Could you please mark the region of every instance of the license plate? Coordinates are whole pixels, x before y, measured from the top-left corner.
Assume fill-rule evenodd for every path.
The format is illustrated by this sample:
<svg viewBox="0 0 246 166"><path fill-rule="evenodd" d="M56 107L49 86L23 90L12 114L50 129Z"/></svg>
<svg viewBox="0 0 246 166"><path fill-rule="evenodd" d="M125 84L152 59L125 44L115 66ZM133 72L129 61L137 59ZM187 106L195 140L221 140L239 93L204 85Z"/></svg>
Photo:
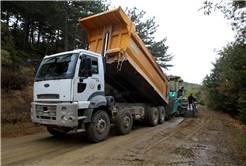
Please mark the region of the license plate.
<svg viewBox="0 0 246 166"><path fill-rule="evenodd" d="M51 124L51 122L50 121L42 120L41 119L41 123L46 124Z"/></svg>

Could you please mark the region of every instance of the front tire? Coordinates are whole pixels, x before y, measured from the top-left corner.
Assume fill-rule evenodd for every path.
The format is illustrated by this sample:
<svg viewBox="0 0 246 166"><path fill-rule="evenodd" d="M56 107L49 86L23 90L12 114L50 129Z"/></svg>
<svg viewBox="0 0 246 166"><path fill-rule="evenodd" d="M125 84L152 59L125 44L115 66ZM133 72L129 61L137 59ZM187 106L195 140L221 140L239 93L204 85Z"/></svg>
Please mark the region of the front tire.
<svg viewBox="0 0 246 166"><path fill-rule="evenodd" d="M115 126L117 133L124 135L129 133L131 131L133 123L132 115L130 111L129 110L125 110L121 109L123 110L119 110L116 115L115 122Z"/></svg>
<svg viewBox="0 0 246 166"><path fill-rule="evenodd" d="M108 112L102 111L104 110L100 110L96 112L93 115L91 122L87 125L86 132L87 137L90 141L95 142L100 142L106 139L107 136L109 132L110 128L110 122L109 117L107 113Z"/></svg>
<svg viewBox="0 0 246 166"><path fill-rule="evenodd" d="M151 126L156 126L158 124L159 116L158 111L156 107L151 107L148 113L148 117L147 115L148 120L148 124Z"/></svg>

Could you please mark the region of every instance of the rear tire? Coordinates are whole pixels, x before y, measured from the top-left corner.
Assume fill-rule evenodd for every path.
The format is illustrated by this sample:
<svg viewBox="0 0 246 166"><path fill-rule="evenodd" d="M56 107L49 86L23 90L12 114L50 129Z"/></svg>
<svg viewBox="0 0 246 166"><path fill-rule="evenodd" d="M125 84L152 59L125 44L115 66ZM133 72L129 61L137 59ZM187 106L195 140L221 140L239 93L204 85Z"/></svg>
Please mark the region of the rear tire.
<svg viewBox="0 0 246 166"><path fill-rule="evenodd" d="M158 106L160 107L157 107L159 115L159 121L158 119L159 124L163 124L165 120L165 110L163 106Z"/></svg>
<svg viewBox="0 0 246 166"><path fill-rule="evenodd" d="M148 122L148 112L149 112L151 108L148 106L145 110L144 119L145 120L143 120L145 125L149 125Z"/></svg>
<svg viewBox="0 0 246 166"><path fill-rule="evenodd" d="M56 137L62 137L66 135L66 133L67 133L71 130L67 128L63 128L63 130L64 132L59 131L52 128L53 127L48 127L47 125L47 129L50 134Z"/></svg>
<svg viewBox="0 0 246 166"><path fill-rule="evenodd" d="M104 110L100 110L96 112L93 115L91 122L87 125L86 130L86 134L88 139L93 142L100 142L106 139L107 136L109 132L110 128L110 122L109 117L107 113L108 112L102 111Z"/></svg>
<svg viewBox="0 0 246 166"><path fill-rule="evenodd" d="M131 113L129 110L127 110L121 109L123 110L119 110L116 115L115 122L115 126L117 133L124 135L129 133L131 131L133 123L133 121Z"/></svg>
<svg viewBox="0 0 246 166"><path fill-rule="evenodd" d="M156 126L158 124L159 116L158 111L156 107L151 107L149 111L148 112L148 117L147 115L148 120L148 124L151 126Z"/></svg>

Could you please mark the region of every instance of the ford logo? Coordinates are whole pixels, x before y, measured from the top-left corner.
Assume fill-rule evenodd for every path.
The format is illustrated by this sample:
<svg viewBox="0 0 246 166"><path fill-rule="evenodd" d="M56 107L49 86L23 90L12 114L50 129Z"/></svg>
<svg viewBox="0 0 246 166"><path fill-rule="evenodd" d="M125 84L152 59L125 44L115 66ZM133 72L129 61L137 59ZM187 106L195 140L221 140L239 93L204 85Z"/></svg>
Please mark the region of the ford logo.
<svg viewBox="0 0 246 166"><path fill-rule="evenodd" d="M45 84L44 87L48 88L49 86L49 84Z"/></svg>

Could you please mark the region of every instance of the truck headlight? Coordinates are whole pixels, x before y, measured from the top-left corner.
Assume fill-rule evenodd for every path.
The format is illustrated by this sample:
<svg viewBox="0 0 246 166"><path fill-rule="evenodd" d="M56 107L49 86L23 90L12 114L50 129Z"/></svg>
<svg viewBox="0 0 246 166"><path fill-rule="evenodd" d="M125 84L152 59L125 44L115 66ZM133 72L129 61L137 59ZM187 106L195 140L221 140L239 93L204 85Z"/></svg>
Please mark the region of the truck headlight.
<svg viewBox="0 0 246 166"><path fill-rule="evenodd" d="M38 105L36 105L36 110L38 111L42 111L43 109L43 107Z"/></svg>
<svg viewBox="0 0 246 166"><path fill-rule="evenodd" d="M61 109L61 110L63 114L67 114L69 112L67 108L68 107L63 106Z"/></svg>
<svg viewBox="0 0 246 166"><path fill-rule="evenodd" d="M43 106L37 105L36 106L36 114L39 115L43 115Z"/></svg>
<svg viewBox="0 0 246 166"><path fill-rule="evenodd" d="M63 123L66 123L67 119L65 116L62 116L61 119Z"/></svg>

